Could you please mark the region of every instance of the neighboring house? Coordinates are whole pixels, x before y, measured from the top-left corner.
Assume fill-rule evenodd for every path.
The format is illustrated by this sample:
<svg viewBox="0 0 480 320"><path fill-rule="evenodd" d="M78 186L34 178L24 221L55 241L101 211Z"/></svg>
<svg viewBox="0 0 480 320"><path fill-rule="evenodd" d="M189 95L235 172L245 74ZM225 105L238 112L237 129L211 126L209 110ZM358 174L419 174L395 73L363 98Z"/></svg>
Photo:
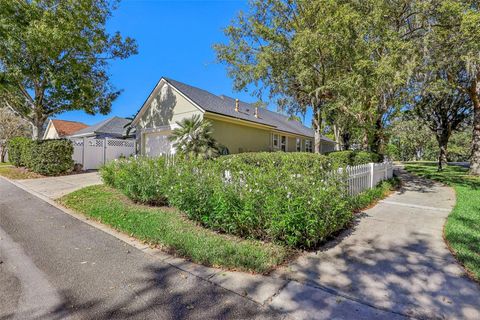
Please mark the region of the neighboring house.
<svg viewBox="0 0 480 320"><path fill-rule="evenodd" d="M218 96L201 89L167 78L161 78L131 123L136 129L137 144L140 148L140 153L149 156L154 156L174 152L172 144L167 138L173 128L177 127L176 122L185 118L189 118L196 114L200 115L212 123L214 138L221 144L228 148L230 153L254 152L262 151L313 152L314 131L296 120L290 120L287 116L261 108L257 108L253 105L224 95ZM335 142L322 136L321 143L321 153L334 151Z"/></svg>
<svg viewBox="0 0 480 320"><path fill-rule="evenodd" d="M70 138L95 138L99 139L108 138L115 138L120 139L125 138L126 130L125 126L131 122L131 120L119 117L113 117L78 131L74 134L70 135ZM133 130L129 135L131 137L133 134Z"/></svg>
<svg viewBox="0 0 480 320"><path fill-rule="evenodd" d="M73 134L80 130L88 127L88 125L80 122L61 120L57 120L51 119L48 123L46 128L44 132L43 138L44 140L49 139L55 139L64 138Z"/></svg>

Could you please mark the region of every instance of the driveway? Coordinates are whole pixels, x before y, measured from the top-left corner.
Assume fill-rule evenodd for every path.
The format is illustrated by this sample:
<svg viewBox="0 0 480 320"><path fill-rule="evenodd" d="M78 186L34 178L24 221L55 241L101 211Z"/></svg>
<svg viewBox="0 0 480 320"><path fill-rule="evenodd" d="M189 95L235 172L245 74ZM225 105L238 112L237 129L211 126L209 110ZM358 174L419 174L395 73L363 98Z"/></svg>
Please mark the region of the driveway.
<svg viewBox="0 0 480 320"><path fill-rule="evenodd" d="M241 296L152 257L103 232L84 223L0 178L0 266L0 319L188 319L283 319L282 315Z"/></svg>
<svg viewBox="0 0 480 320"><path fill-rule="evenodd" d="M429 319L480 319L480 286L469 279L446 247L442 236L444 222L455 203L455 194L451 188L401 172L401 177L405 185L400 190L375 206L359 215L353 229L343 233L337 241L328 244L318 252L304 255L282 270L276 272L278 276L315 286L369 306L401 315Z"/></svg>
<svg viewBox="0 0 480 320"><path fill-rule="evenodd" d="M15 180L15 182L28 189L51 199L55 199L84 187L103 183L102 182L98 172L90 172L86 173L67 175L63 176L34 179Z"/></svg>

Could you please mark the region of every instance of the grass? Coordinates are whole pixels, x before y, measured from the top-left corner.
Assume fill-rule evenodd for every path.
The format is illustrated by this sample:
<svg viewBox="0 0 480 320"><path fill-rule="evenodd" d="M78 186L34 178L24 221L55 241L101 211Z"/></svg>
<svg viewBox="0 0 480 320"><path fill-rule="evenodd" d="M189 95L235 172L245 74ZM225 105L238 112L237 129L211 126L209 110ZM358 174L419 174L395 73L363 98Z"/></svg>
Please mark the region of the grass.
<svg viewBox="0 0 480 320"><path fill-rule="evenodd" d="M446 240L456 257L475 280L480 281L480 177L469 176L466 168L455 166L448 166L441 172L437 171L436 164L430 163L407 163L405 167L407 171L423 177L442 182L453 187L456 191L457 201L455 206L448 218L444 230L444 235Z"/></svg>
<svg viewBox="0 0 480 320"><path fill-rule="evenodd" d="M82 189L62 197L59 202L72 209L105 224L109 225L120 231L124 232L150 244L161 247L169 252L189 259L193 262L209 266L226 268L226 269L260 273L267 273L284 262L292 255L294 251L279 245L250 240L245 240L235 237L216 233L206 229L189 220L176 210L169 208L157 208L136 204L118 191L106 186L98 185Z"/></svg>
<svg viewBox="0 0 480 320"><path fill-rule="evenodd" d="M3 164L0 164L0 176L3 176L7 178L15 180L20 179L29 179L40 178L45 177L41 175L27 170L28 169L22 168L18 168L8 164L4 163L1 163Z"/></svg>
<svg viewBox="0 0 480 320"><path fill-rule="evenodd" d="M396 177L381 182L374 188L361 193L353 198L352 202L353 210L356 212L372 207L380 200L386 198L392 191L397 189L400 185L400 180Z"/></svg>

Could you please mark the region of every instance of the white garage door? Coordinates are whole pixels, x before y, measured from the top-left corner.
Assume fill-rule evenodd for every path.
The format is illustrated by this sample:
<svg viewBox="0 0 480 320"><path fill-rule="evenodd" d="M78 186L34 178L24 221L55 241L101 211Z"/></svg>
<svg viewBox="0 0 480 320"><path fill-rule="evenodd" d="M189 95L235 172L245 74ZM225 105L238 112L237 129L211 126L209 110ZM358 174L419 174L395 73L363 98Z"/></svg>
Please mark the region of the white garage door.
<svg viewBox="0 0 480 320"><path fill-rule="evenodd" d="M168 138L169 132L162 132L160 133L146 133L145 138L144 151L146 156L153 157L171 153L172 151L172 145Z"/></svg>

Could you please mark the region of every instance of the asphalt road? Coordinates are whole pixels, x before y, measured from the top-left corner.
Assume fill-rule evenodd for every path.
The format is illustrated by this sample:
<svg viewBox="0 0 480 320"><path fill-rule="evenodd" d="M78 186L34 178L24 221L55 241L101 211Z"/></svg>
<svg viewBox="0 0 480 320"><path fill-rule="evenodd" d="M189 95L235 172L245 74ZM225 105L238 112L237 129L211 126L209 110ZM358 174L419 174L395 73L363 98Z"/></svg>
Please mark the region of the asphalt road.
<svg viewBox="0 0 480 320"><path fill-rule="evenodd" d="M280 315L249 300L160 261L124 243L117 239L66 214L56 208L0 178L0 319L210 319L280 319Z"/></svg>

